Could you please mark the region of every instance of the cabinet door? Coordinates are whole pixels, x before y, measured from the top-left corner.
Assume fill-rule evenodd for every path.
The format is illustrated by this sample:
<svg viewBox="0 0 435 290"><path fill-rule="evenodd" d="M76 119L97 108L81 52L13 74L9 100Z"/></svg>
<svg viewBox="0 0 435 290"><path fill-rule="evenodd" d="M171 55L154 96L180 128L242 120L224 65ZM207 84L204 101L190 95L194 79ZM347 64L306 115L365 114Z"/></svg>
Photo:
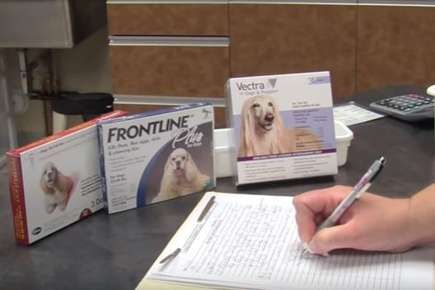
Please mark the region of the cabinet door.
<svg viewBox="0 0 435 290"><path fill-rule="evenodd" d="M435 43L435 1L426 1L429 5L431 2L433 6L428 5L424 7L412 6L359 6L357 70L357 90L359 91L391 85L407 84L426 85L435 82L435 59L434 55Z"/></svg>
<svg viewBox="0 0 435 290"><path fill-rule="evenodd" d="M213 97L222 98L224 94L224 86L229 74L229 55L228 48L229 42L227 38L216 38L150 37L112 37L110 43L113 88L114 94L151 96L196 97Z"/></svg>
<svg viewBox="0 0 435 290"><path fill-rule="evenodd" d="M282 4L253 4L246 0L246 4L230 4L231 72L233 76L239 76L320 71L327 70L331 72L333 97L336 101L354 94L355 85L356 31L356 8L355 1L351 1L349 5L322 5L294 4L290 1L278 1Z"/></svg>
<svg viewBox="0 0 435 290"><path fill-rule="evenodd" d="M131 1L114 0L108 1L107 10L109 31L110 35L156 35L215 36L228 36L228 11L227 0L210 0L192 1L196 4L189 4L190 1Z"/></svg>

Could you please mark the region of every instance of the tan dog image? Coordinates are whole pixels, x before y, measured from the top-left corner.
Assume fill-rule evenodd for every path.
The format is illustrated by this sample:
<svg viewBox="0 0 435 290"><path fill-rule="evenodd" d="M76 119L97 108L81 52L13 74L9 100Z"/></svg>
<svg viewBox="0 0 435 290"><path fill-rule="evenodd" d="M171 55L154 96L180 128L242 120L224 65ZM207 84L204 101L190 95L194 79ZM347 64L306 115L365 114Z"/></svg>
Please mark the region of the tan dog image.
<svg viewBox="0 0 435 290"><path fill-rule="evenodd" d="M263 155L286 153L308 150L314 150L322 148L318 137L313 134L309 130L297 128L293 129L285 128L282 120L278 106L270 96L261 95L249 98L243 104L241 114L241 121L239 157Z"/></svg>
<svg viewBox="0 0 435 290"><path fill-rule="evenodd" d="M201 191L206 187L210 180L210 177L200 172L191 155L188 151L182 148L177 148L171 152L166 162L163 175L160 186L160 190L158 194L151 202L155 202L173 198L179 196Z"/></svg>
<svg viewBox="0 0 435 290"><path fill-rule="evenodd" d="M62 211L65 210L74 184L73 180L69 177L62 174L58 169L52 162L49 162L44 166L40 181L40 185L42 189L45 194L45 209L48 214L52 213L57 207Z"/></svg>

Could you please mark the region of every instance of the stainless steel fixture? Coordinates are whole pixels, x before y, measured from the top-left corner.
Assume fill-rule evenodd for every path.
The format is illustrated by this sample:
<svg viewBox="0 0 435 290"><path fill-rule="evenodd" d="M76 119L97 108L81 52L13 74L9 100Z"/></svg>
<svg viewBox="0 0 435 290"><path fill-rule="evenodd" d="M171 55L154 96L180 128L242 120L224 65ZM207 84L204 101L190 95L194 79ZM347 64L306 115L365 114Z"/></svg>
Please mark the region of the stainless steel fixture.
<svg viewBox="0 0 435 290"><path fill-rule="evenodd" d="M0 0L0 47L37 48L70 48L90 34L106 22L105 0Z"/></svg>

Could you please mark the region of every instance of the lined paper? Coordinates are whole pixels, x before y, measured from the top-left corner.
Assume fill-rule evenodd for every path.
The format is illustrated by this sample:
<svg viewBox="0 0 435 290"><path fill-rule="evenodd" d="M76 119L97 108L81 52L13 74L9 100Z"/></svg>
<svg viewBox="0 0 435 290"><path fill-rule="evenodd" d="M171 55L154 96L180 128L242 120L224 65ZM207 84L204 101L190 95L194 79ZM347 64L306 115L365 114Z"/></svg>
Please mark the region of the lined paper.
<svg viewBox="0 0 435 290"><path fill-rule="evenodd" d="M200 224L193 219L190 225L183 228L183 233L170 244L182 248L179 255L167 264L153 266L149 272L148 278L169 281L174 281L212 286L221 286L250 289L380 289L432 289L432 249L420 249L401 254L356 252L349 250L336 252L327 257L316 256L304 253L298 237L291 197L211 193L207 193L198 207L203 206L213 194L216 201Z"/></svg>

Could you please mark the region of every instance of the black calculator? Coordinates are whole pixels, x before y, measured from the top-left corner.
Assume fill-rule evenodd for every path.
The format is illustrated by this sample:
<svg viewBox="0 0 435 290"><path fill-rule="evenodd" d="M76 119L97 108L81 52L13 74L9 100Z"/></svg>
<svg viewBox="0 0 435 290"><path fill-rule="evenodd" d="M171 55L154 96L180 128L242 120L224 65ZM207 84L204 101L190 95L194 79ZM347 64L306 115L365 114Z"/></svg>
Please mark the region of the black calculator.
<svg viewBox="0 0 435 290"><path fill-rule="evenodd" d="M370 103L370 107L382 113L396 117L403 120L410 121L417 121L430 118L434 118L434 98L435 97L411 93L413 94L406 94L387 98L379 100L375 102Z"/></svg>

